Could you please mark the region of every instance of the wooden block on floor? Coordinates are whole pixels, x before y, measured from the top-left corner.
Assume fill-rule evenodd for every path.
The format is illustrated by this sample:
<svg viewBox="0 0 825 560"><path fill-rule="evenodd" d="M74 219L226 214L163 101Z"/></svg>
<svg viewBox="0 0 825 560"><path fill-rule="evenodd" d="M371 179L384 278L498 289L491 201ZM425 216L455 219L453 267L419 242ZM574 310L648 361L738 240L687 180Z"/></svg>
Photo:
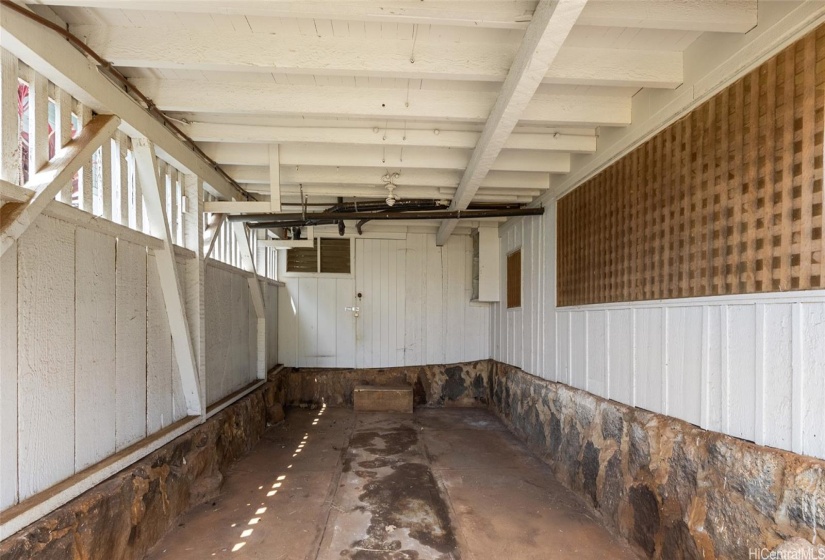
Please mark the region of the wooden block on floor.
<svg viewBox="0 0 825 560"><path fill-rule="evenodd" d="M386 412L413 413L413 398L412 387L403 385L395 386L375 386L363 385L354 387L353 398L355 412Z"/></svg>

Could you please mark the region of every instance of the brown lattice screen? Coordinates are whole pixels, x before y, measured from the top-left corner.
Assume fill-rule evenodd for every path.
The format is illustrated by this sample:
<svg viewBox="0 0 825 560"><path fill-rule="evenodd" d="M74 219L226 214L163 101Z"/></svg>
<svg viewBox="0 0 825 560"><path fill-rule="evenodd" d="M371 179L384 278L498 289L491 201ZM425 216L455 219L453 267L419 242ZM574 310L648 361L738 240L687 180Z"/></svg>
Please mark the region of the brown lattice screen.
<svg viewBox="0 0 825 560"><path fill-rule="evenodd" d="M825 288L825 267L823 231L823 107L825 103L825 27L820 27L723 91L561 199L558 206L558 304L563 306L607 302Z"/></svg>

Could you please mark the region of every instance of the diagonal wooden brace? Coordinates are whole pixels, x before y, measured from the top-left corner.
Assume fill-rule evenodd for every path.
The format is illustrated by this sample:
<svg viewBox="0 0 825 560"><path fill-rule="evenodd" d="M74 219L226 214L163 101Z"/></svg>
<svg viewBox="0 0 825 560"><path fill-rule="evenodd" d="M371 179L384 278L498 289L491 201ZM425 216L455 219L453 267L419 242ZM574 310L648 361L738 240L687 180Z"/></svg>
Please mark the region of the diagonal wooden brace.
<svg viewBox="0 0 825 560"><path fill-rule="evenodd" d="M0 210L0 254L4 253L29 227L81 167L89 162L95 151L105 142L110 139L120 124L120 119L113 115L97 115L83 128L79 135L58 151L50 161L34 174L25 186L31 193L29 200L25 202L11 202L4 204Z"/></svg>
<svg viewBox="0 0 825 560"><path fill-rule="evenodd" d="M198 368L185 309L185 303L178 275L174 250L164 203L161 199L156 156L153 144L145 139L135 139L133 144L137 177L142 187L145 207L151 234L163 240L163 249L154 251L164 300L166 306L174 350L187 409L188 415L201 415L203 410L200 394Z"/></svg>

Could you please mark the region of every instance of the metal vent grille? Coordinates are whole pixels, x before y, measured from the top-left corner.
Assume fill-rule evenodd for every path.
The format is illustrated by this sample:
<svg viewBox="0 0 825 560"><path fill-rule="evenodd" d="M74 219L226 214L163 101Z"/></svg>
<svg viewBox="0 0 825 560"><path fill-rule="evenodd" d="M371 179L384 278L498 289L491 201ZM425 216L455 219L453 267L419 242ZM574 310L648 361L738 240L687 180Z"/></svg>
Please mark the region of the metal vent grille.
<svg viewBox="0 0 825 560"><path fill-rule="evenodd" d="M320 265L320 273L334 273L349 274L351 262L350 253L350 239L329 239L325 238L320 240L321 244Z"/></svg>
<svg viewBox="0 0 825 560"><path fill-rule="evenodd" d="M317 256L318 246L318 241L316 240L313 247L299 248L293 248L287 251L287 264L286 268L287 272L314 273L318 273L318 260Z"/></svg>

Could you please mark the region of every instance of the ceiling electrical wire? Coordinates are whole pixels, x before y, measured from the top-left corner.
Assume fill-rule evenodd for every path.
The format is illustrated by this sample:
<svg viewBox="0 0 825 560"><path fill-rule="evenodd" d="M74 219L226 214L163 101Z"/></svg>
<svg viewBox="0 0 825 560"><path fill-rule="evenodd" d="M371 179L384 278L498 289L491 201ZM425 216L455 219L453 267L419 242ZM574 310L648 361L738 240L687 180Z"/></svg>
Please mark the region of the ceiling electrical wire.
<svg viewBox="0 0 825 560"><path fill-rule="evenodd" d="M175 133L182 142L188 146L215 171L220 175L247 200L256 200L254 196L244 189L221 168L219 164L212 159L199 148L196 143L177 126L172 119L160 110L153 101L132 84L128 80L113 64L102 57L79 38L67 30L43 17L31 12L9 0L0 0L0 5L6 7L59 34L86 55L94 60L100 68L104 69L104 75L118 82L124 89L126 93L143 104L146 111L161 122L166 127Z"/></svg>

